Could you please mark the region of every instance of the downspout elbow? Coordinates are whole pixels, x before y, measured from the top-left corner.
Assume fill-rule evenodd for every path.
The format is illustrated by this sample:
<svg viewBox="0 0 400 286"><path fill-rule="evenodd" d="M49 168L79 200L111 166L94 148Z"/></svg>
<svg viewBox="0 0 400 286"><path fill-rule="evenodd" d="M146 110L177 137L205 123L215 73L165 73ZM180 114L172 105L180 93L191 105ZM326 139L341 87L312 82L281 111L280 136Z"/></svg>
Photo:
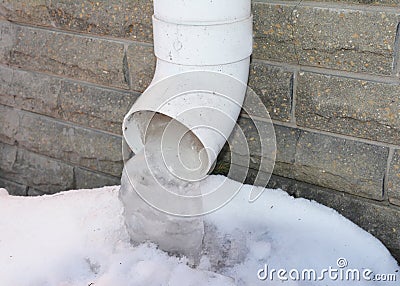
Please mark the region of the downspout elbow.
<svg viewBox="0 0 400 286"><path fill-rule="evenodd" d="M157 58L156 70L152 82L135 103L125 117L123 124L123 135L128 146L135 153L140 152L145 145L148 128L158 120L175 120L182 124L201 145L203 150L202 159L203 163L199 175L203 176L208 173L231 132L239 115L246 91L249 71L250 57L252 50L252 20L250 0L237 0L233 6L231 0L198 1L178 0L155 0L153 17L154 51Z"/></svg>

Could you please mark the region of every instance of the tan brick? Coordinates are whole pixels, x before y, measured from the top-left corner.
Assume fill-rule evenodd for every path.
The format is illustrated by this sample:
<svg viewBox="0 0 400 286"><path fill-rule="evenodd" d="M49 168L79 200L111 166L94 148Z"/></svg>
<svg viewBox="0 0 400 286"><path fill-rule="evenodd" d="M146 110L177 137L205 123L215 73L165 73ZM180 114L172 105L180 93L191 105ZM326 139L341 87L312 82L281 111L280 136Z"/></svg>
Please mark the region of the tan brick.
<svg viewBox="0 0 400 286"><path fill-rule="evenodd" d="M18 26L16 29L17 40L13 46L8 57L3 63L13 65L27 69L34 70L77 79L109 86L124 88L128 88L128 84L125 80L123 68L124 49L124 45L118 42L101 39L75 35L40 29Z"/></svg>
<svg viewBox="0 0 400 286"><path fill-rule="evenodd" d="M399 112L400 108L400 84L394 84L384 83L311 73L303 72L299 74L296 107L296 123L301 126L316 129L384 142L395 144L400 143L400 116Z"/></svg>
<svg viewBox="0 0 400 286"><path fill-rule="evenodd" d="M257 58L289 63L333 69L374 74L391 75L397 26L399 21L399 12L393 9L384 11L359 9L356 6L352 8L314 7L310 5L293 3L282 4L263 2L256 2L253 6L255 17L254 22L255 44L254 58Z"/></svg>

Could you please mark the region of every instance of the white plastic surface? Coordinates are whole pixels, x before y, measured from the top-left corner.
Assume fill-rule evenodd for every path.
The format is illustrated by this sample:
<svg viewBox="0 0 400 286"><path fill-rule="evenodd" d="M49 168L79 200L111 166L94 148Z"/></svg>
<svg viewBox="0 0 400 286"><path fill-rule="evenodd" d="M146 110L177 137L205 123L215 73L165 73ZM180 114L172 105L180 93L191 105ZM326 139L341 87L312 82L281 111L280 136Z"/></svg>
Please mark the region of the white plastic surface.
<svg viewBox="0 0 400 286"><path fill-rule="evenodd" d="M124 136L130 148L136 153L143 148L149 123L155 114L159 113L175 119L187 127L200 141L207 154L208 160L206 164L207 168L203 174L208 172L229 136L240 112L247 86L233 77L220 73L201 71L194 71L175 75L150 86L138 99L126 116L124 122Z"/></svg>
<svg viewBox="0 0 400 286"><path fill-rule="evenodd" d="M165 22L153 17L154 37L154 47L157 58L173 63L184 65L196 65L200 66L209 65L228 64L242 60L250 56L252 52L252 17L250 16L242 20L220 24L211 24L196 25L178 24Z"/></svg>
<svg viewBox="0 0 400 286"><path fill-rule="evenodd" d="M155 53L157 57L157 65L155 74L152 82L146 91L140 96L126 116L123 123L123 134L127 144L133 152L137 153L142 150L146 139L146 130L155 113L162 114L181 123L201 142L207 155L207 171L211 168L216 158L233 128L240 113L246 90L248 78L250 58L252 51L252 27L251 0L154 0L153 28Z"/></svg>
<svg viewBox="0 0 400 286"><path fill-rule="evenodd" d="M157 60L156 69L153 79L152 84L156 83L156 82L171 76L191 71L204 71L217 72L225 74L233 77L242 82L246 85L249 73L250 57L245 59L238 62L226 64L212 65L208 66L190 65L181 65L164 61L160 59Z"/></svg>
<svg viewBox="0 0 400 286"><path fill-rule="evenodd" d="M190 24L215 23L230 22L249 17L251 13L251 0L154 0L154 15L159 19L173 23Z"/></svg>

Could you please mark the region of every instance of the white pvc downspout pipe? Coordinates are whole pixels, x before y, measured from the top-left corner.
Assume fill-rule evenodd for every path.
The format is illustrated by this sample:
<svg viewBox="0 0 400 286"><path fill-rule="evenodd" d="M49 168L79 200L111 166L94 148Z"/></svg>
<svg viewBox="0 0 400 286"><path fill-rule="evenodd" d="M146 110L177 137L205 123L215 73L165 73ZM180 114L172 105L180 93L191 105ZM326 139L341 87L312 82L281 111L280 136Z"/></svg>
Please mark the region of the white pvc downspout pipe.
<svg viewBox="0 0 400 286"><path fill-rule="evenodd" d="M251 0L154 0L153 32L154 36L154 49L157 60L156 70L151 84L138 99L127 114L123 122L123 136L130 149L135 153L140 152L144 147L146 140L146 130L155 113L164 115L181 123L198 139L206 152L200 174L204 175L209 171L230 134L239 115L246 91L249 71L250 57L252 50L252 25ZM215 72L215 76L198 76L194 78L189 71ZM214 96L210 101L210 92L224 96ZM168 81L172 76L174 80ZM193 90L199 91L194 94Z"/></svg>
<svg viewBox="0 0 400 286"><path fill-rule="evenodd" d="M218 186L215 191L205 194L193 185L186 187L187 181L198 181L208 174L237 121L246 93L250 59L252 51L252 21L250 0L154 0L153 28L154 32L154 49L157 60L156 70L151 84L136 101L125 117L123 123L123 155L125 164L121 184L120 198L124 205L124 214L128 232L133 243L151 241L167 252L183 254L195 265L199 262L205 229L202 219L196 216L207 213L225 204L236 192L235 188ZM130 160L130 151L135 152L135 157Z"/></svg>

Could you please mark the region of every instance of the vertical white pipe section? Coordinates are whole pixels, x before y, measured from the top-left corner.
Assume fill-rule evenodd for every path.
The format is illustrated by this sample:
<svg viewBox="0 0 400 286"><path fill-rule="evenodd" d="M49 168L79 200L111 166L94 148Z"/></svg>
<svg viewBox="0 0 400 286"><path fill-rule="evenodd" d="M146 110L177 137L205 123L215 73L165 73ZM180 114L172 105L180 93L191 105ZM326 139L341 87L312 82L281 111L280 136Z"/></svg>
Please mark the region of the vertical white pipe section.
<svg viewBox="0 0 400 286"><path fill-rule="evenodd" d="M143 149L145 142L145 130L155 112L177 120L187 127L201 143L207 152L207 161L202 172L208 172L233 128L239 114L245 94L249 71L250 57L252 50L252 25L251 0L154 0L153 30L154 36L154 49L157 60L156 71L152 82L148 88L136 102L126 116L123 123L123 132L126 142L132 151L136 153ZM222 80L216 76L216 83L211 80L195 80L183 74L191 71L215 72L232 77L232 80ZM203 90L224 95L210 101L209 96L182 96L173 100L168 105L164 104L177 94L193 93L193 90ZM160 82L174 75L182 75L181 83L173 86L167 84L158 86ZM202 118L191 114L190 109L194 109L204 110ZM211 110L222 109L227 115L225 119ZM187 100L191 102L190 106L184 107ZM189 78L191 82L184 82ZM234 79L242 84L235 83Z"/></svg>

